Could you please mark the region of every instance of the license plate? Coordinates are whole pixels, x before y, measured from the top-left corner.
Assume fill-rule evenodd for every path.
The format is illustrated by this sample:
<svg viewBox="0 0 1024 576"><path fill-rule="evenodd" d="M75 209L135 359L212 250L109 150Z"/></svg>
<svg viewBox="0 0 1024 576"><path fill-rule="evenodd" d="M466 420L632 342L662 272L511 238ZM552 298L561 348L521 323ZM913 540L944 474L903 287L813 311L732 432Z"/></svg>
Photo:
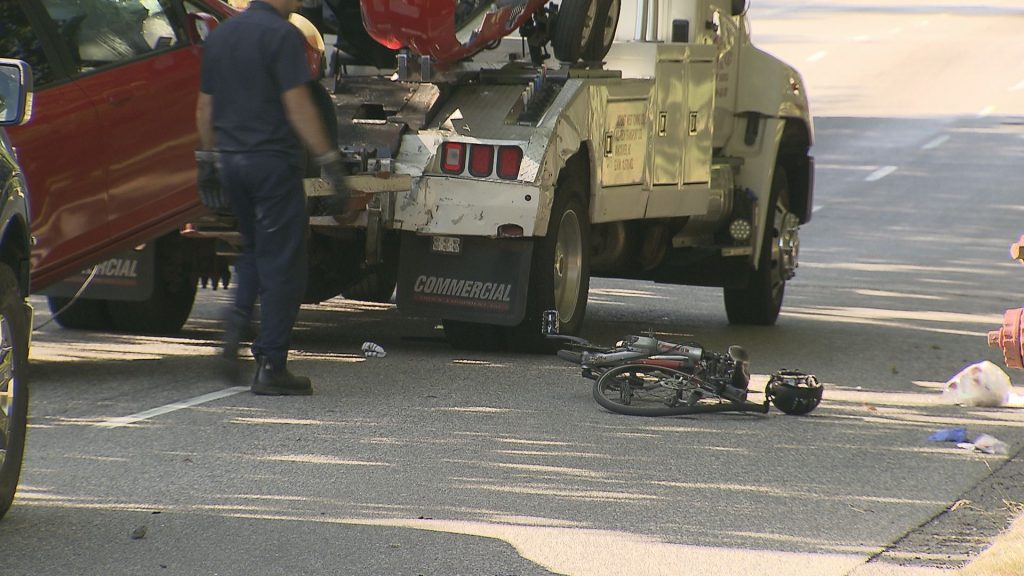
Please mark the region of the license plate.
<svg viewBox="0 0 1024 576"><path fill-rule="evenodd" d="M461 238L457 237L443 236L434 236L432 238L431 251L437 253L457 255L461 253Z"/></svg>

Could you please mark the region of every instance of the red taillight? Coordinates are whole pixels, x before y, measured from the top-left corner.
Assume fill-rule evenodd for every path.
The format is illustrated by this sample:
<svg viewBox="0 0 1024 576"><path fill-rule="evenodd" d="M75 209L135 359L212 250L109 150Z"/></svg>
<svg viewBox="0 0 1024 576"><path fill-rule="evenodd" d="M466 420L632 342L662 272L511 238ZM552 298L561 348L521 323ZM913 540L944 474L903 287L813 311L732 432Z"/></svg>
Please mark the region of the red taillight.
<svg viewBox="0 0 1024 576"><path fill-rule="evenodd" d="M464 170L466 162L466 145L462 143L450 142L446 142L442 145L441 152L441 168L443 172L451 174L461 174Z"/></svg>
<svg viewBox="0 0 1024 576"><path fill-rule="evenodd" d="M494 164L494 147L490 145L476 144L470 145L469 160L469 172L472 176L479 177L488 177L492 175Z"/></svg>
<svg viewBox="0 0 1024 576"><path fill-rule="evenodd" d="M502 146L498 148L497 174L500 178L508 180L514 180L518 178L519 173L523 157L523 152L521 148L517 146Z"/></svg>

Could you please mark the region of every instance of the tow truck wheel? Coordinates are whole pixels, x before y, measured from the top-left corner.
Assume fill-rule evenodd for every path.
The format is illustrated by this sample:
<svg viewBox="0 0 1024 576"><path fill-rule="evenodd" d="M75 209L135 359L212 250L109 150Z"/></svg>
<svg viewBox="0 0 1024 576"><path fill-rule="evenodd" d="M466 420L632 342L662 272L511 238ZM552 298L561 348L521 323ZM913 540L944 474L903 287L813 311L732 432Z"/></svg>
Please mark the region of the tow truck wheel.
<svg viewBox="0 0 1024 576"><path fill-rule="evenodd" d="M601 62L608 53L613 43L617 28L621 7L621 0L597 0L597 8L594 32L582 55L582 60L590 62Z"/></svg>
<svg viewBox="0 0 1024 576"><path fill-rule="evenodd" d="M115 330L131 333L166 334L179 331L190 315L196 294L198 279L193 253L185 241L176 232L156 240L156 267L152 293L148 299L140 301L106 301L108 311Z"/></svg>
<svg viewBox="0 0 1024 576"><path fill-rule="evenodd" d="M557 19L552 36L551 42L555 57L561 62L575 63L581 58L590 46L593 36L600 33L599 27L604 26L598 19L599 5L608 4L613 0L563 0L559 9Z"/></svg>
<svg viewBox="0 0 1024 576"><path fill-rule="evenodd" d="M548 226L547 234L535 241L525 316L519 325L507 329L506 338L511 349L520 352L551 352L556 348L541 333L543 311L554 309L558 311L560 320L559 331L563 334L575 335L579 333L585 313L589 288L589 218L579 178L570 173L559 185Z"/></svg>
<svg viewBox="0 0 1024 576"><path fill-rule="evenodd" d="M767 218L758 269L751 272L749 284L742 288L724 288L724 301L728 319L731 324L772 325L777 321L782 305L786 283L796 266L796 256L798 249L798 219L789 210L789 192L787 175L783 166L775 165L771 194L773 211Z"/></svg>
<svg viewBox="0 0 1024 576"><path fill-rule="evenodd" d="M367 32L363 23L359 0L328 0L328 4L335 13L337 24L336 46L355 59L357 63L367 64L382 68L389 68L395 65L396 57L396 51L388 48L375 41Z"/></svg>
<svg viewBox="0 0 1024 576"><path fill-rule="evenodd" d="M110 330L113 326L106 308L106 302L102 300L86 299L79 299L72 302L70 298L56 297L48 297L48 304L51 314L55 315L54 320L61 328L76 330L90 330L99 331Z"/></svg>
<svg viewBox="0 0 1024 576"><path fill-rule="evenodd" d="M442 322L446 339L453 348L461 350L491 352L500 351L505 348L505 342L503 330L500 326L445 319Z"/></svg>
<svg viewBox="0 0 1024 576"><path fill-rule="evenodd" d="M363 272L358 281L342 291L342 295L347 299L383 303L390 302L397 286L398 274L399 238L397 234L388 234L383 240L383 260Z"/></svg>
<svg viewBox="0 0 1024 576"><path fill-rule="evenodd" d="M28 321L14 272L5 264L0 264L0 519L10 509L16 491L22 465L27 423L28 391L26 375L28 350Z"/></svg>

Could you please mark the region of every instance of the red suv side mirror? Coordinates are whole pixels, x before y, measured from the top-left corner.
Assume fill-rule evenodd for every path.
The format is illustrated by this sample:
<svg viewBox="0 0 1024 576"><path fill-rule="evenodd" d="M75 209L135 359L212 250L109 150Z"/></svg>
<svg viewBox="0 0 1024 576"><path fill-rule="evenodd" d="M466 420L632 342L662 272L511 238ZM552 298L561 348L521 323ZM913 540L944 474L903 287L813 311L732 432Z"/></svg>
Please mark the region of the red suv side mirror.
<svg viewBox="0 0 1024 576"><path fill-rule="evenodd" d="M217 26L219 22L214 16L206 13L199 12L197 13L190 13L187 15L188 29L187 31L191 41L195 44L202 44L205 39Z"/></svg>

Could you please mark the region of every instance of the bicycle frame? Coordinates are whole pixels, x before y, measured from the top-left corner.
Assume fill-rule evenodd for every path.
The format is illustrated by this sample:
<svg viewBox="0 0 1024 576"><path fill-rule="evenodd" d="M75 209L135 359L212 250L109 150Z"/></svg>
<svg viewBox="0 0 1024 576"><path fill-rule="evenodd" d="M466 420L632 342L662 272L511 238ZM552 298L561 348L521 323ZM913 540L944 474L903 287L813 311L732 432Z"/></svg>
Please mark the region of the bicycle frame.
<svg viewBox="0 0 1024 576"><path fill-rule="evenodd" d="M582 338L556 334L552 327L558 324L545 317L545 335L550 339L564 343L569 347L559 351L558 357L580 366L583 378L594 380L594 397L599 404L612 411L630 415L659 416L728 411L767 413L770 403L766 399L762 404L746 400L749 379L749 357L742 347L732 345L726 353L711 352L696 344L680 344L659 340L651 336L630 335L610 347L601 347Z"/></svg>

